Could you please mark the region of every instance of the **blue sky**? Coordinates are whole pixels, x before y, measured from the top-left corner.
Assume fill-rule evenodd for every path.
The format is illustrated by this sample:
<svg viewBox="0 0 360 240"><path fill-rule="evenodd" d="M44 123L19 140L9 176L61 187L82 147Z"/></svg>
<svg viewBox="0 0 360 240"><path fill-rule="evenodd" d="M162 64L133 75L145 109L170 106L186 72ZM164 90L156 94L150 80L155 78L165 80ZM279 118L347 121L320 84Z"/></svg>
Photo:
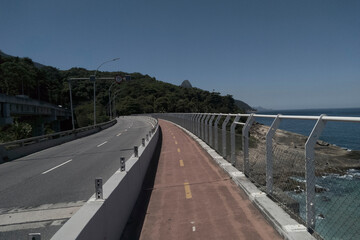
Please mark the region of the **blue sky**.
<svg viewBox="0 0 360 240"><path fill-rule="evenodd" d="M360 107L360 1L356 0L300 0L245 0L176 0L56 0L0 0L0 49L8 54L23 57L30 57L35 61L61 69L76 67L95 69L100 63L119 56L121 60L104 65L100 70L113 71L139 72L153 76L159 80L179 85L187 78L193 86L211 91L215 90L223 95L229 94L254 106L261 106L274 109Z"/></svg>

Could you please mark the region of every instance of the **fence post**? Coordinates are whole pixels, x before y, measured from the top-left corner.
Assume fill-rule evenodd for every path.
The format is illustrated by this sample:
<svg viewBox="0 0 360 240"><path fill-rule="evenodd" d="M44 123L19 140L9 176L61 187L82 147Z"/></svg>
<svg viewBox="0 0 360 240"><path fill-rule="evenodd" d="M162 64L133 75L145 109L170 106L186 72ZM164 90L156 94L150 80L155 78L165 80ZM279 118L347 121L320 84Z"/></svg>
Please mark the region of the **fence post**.
<svg viewBox="0 0 360 240"><path fill-rule="evenodd" d="M193 114L192 123L192 133L196 135L197 133L197 128L196 127L198 114Z"/></svg>
<svg viewBox="0 0 360 240"><path fill-rule="evenodd" d="M201 114L200 113L197 119L197 135L200 139L201 137L201 119L203 115Z"/></svg>
<svg viewBox="0 0 360 240"><path fill-rule="evenodd" d="M249 135L249 131L255 119L253 112L248 118L242 130L243 151L244 157L244 173L248 178L249 174Z"/></svg>
<svg viewBox="0 0 360 240"><path fill-rule="evenodd" d="M209 141L208 142L209 134L209 126L208 122L210 117L211 117L211 114L207 114L207 117L205 119L205 126L204 124L205 128L205 140L204 140L207 144Z"/></svg>
<svg viewBox="0 0 360 240"><path fill-rule="evenodd" d="M222 125L222 154L225 159L226 159L226 125L227 125L229 121L231 116L229 115L227 115Z"/></svg>
<svg viewBox="0 0 360 240"><path fill-rule="evenodd" d="M138 157L138 146L134 146L134 157Z"/></svg>
<svg viewBox="0 0 360 240"><path fill-rule="evenodd" d="M191 120L190 122L191 118L191 117L192 116L187 113L184 114L185 122L185 127L189 132L191 129Z"/></svg>
<svg viewBox="0 0 360 240"><path fill-rule="evenodd" d="M231 162L234 167L236 163L236 159L235 148L236 148L235 143L235 134L236 122L238 122L240 118L240 115L237 115L234 120L232 124L231 125L230 129L231 145Z"/></svg>
<svg viewBox="0 0 360 240"><path fill-rule="evenodd" d="M124 157L120 157L120 170L121 172L125 171L126 168L125 167L126 164L125 159Z"/></svg>
<svg viewBox="0 0 360 240"><path fill-rule="evenodd" d="M212 123L216 115L214 114L212 114L212 115L209 122L209 145L212 146L213 144L213 127Z"/></svg>
<svg viewBox="0 0 360 240"><path fill-rule="evenodd" d="M28 236L28 240L41 240L41 233L29 233Z"/></svg>
<svg viewBox="0 0 360 240"><path fill-rule="evenodd" d="M215 141L214 141L215 143L214 148L216 148L214 149L218 151L218 124L222 116L221 114L219 115L218 115L215 121L214 126L215 138L214 136Z"/></svg>
<svg viewBox="0 0 360 240"><path fill-rule="evenodd" d="M102 178L96 178L95 181L95 197L98 201L98 199L103 199L103 187Z"/></svg>
<svg viewBox="0 0 360 240"><path fill-rule="evenodd" d="M186 129L187 127L186 119L186 115L185 114L181 114L180 116L182 120L182 127Z"/></svg>
<svg viewBox="0 0 360 240"><path fill-rule="evenodd" d="M191 127L191 132L194 134L196 134L196 119L198 115L196 114L192 114L191 123L192 124Z"/></svg>
<svg viewBox="0 0 360 240"><path fill-rule="evenodd" d="M191 133L193 130L193 120L194 114L190 113L188 115L188 129Z"/></svg>
<svg viewBox="0 0 360 240"><path fill-rule="evenodd" d="M321 115L317 121L313 129L306 142L305 147L305 161L306 159L305 165L306 173L305 171L306 187L306 221L307 227L309 232L313 232L315 225L316 216L315 215L315 179L314 150L315 145L321 134L325 126L326 121L321 119L327 115Z"/></svg>
<svg viewBox="0 0 360 240"><path fill-rule="evenodd" d="M186 116L187 115L183 114L181 116L183 124L183 126L182 127L186 129L187 127Z"/></svg>
<svg viewBox="0 0 360 240"><path fill-rule="evenodd" d="M205 120L207 116L207 114L204 114L201 120L201 139L204 140L205 138Z"/></svg>
<svg viewBox="0 0 360 240"><path fill-rule="evenodd" d="M280 113L274 120L271 125L266 135L266 190L267 194L271 195L273 190L273 160L272 145L272 141L276 131L278 128L281 121L280 117Z"/></svg>

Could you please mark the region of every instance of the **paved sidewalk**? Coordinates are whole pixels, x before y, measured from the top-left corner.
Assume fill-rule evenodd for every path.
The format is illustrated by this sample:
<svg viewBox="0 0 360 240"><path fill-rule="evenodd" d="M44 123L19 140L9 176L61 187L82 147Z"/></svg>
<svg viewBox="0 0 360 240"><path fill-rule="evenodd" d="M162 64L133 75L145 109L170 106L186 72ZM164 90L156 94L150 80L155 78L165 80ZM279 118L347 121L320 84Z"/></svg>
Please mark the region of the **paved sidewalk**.
<svg viewBox="0 0 360 240"><path fill-rule="evenodd" d="M173 239L272 239L281 239L280 235L269 225L261 214L251 203L244 192L238 188L220 168L216 166L208 155L193 139L176 126L168 122L159 120L163 136L163 142L154 185L141 233L140 239L162 239L166 240Z"/></svg>

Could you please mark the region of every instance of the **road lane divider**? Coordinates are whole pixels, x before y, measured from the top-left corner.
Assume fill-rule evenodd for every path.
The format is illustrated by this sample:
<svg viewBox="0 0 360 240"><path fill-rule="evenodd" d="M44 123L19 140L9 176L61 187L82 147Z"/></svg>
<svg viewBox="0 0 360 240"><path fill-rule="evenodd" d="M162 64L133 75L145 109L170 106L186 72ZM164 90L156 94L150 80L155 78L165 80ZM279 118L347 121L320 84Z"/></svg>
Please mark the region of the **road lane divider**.
<svg viewBox="0 0 360 240"><path fill-rule="evenodd" d="M186 199L191 199L192 197L192 196L189 183L187 182L184 183L185 195Z"/></svg>
<svg viewBox="0 0 360 240"><path fill-rule="evenodd" d="M106 141L102 143L98 145L96 146L99 147L107 143L107 141Z"/></svg>
<svg viewBox="0 0 360 240"><path fill-rule="evenodd" d="M121 135L123 133L120 133L116 135L117 137Z"/></svg>
<svg viewBox="0 0 360 240"><path fill-rule="evenodd" d="M150 123L152 126L153 129L155 127L153 123L151 122L147 122Z"/></svg>
<svg viewBox="0 0 360 240"><path fill-rule="evenodd" d="M52 168L42 173L42 175L52 171L68 163L72 161L72 159L71 159L67 161Z"/></svg>
<svg viewBox="0 0 360 240"><path fill-rule="evenodd" d="M177 152L180 153L181 152L180 148L177 148Z"/></svg>
<svg viewBox="0 0 360 240"><path fill-rule="evenodd" d="M179 142L175 141L175 145L179 144L177 143Z"/></svg>
<svg viewBox="0 0 360 240"><path fill-rule="evenodd" d="M183 160L179 160L180 166L183 167L184 167L184 163Z"/></svg>

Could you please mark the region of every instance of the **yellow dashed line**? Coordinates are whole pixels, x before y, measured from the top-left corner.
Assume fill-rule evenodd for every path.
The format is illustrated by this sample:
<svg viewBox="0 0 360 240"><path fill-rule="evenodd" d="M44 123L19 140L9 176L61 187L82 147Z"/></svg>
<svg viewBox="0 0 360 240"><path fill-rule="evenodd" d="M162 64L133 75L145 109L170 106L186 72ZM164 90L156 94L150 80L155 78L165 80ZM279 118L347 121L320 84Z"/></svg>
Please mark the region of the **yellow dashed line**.
<svg viewBox="0 0 360 240"><path fill-rule="evenodd" d="M191 199L192 197L192 196L189 183L185 182L184 185L185 191L186 199Z"/></svg>
<svg viewBox="0 0 360 240"><path fill-rule="evenodd" d="M175 142L176 146L178 143L176 140Z"/></svg>
<svg viewBox="0 0 360 240"><path fill-rule="evenodd" d="M184 163L183 160L179 160L180 166L183 167L184 167Z"/></svg>
<svg viewBox="0 0 360 240"><path fill-rule="evenodd" d="M175 139L175 136L173 136L173 139Z"/></svg>
<svg viewBox="0 0 360 240"><path fill-rule="evenodd" d="M180 148L177 149L178 153L182 152L181 151Z"/></svg>

